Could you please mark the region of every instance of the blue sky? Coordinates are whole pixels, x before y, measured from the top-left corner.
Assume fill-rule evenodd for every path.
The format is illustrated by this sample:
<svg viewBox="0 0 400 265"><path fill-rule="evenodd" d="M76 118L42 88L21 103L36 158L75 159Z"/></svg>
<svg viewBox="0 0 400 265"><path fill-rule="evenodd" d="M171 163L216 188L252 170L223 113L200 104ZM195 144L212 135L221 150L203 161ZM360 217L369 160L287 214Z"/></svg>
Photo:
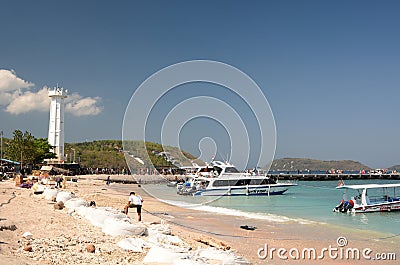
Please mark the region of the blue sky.
<svg viewBox="0 0 400 265"><path fill-rule="evenodd" d="M345 159L358 160L372 167L387 167L400 163L400 152L398 111L400 76L400 2L393 1L196 1L5 1L0 10L0 21L2 25L0 47L0 69L2 73L0 81L0 128L8 138L14 129L28 130L37 137L47 137L48 123L48 106L40 93L44 87L54 87L57 83L75 93L69 99L65 121L66 143L100 139L120 139L125 110L134 91L149 76L165 67L182 61L202 59L227 63L245 72L260 86L271 107L275 118L277 134L276 157L304 157L328 160ZM185 126L182 146L195 152L198 143L191 147L190 136L197 134L198 120L190 126ZM226 141L220 128L212 132ZM223 92L215 90L216 96L223 97ZM169 112L165 103L165 109L159 107L160 112ZM196 135L196 140L208 135ZM152 133L157 141L158 131Z"/></svg>

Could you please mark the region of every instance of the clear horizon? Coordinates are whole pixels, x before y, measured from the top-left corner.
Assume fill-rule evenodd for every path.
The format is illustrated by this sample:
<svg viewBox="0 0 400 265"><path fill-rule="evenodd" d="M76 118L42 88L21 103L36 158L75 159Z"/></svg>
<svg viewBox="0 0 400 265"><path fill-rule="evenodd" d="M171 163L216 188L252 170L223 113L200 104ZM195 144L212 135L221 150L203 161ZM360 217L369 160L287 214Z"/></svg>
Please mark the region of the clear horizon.
<svg viewBox="0 0 400 265"><path fill-rule="evenodd" d="M72 1L57 3L50 1L15 1L3 3L0 13L0 20L3 26L0 48L0 130L4 131L4 136L10 138L14 129L31 132L35 137L47 138L49 111L46 88L58 85L71 91L66 103L65 124L65 142L80 142L104 139L108 140L121 139L125 112L133 94L144 81L159 70L180 62L201 59L226 63L244 72L257 83L271 107L276 126L276 146L275 159L290 157L324 160L356 160L372 168L386 168L400 164L399 122L397 105L400 98L400 37L398 33L400 1L345 1L325 2L311 1L256 1L249 3L233 3L228 1L188 3L184 1L163 2L111 1ZM178 86L155 105L146 132L147 140L161 142L160 128L174 106L192 97L207 96L228 102L242 119L252 142L251 153L256 153L261 138L254 118L248 107L235 95L214 84L193 83ZM181 148L196 155L208 155L217 147L221 159L232 149L229 129L240 130L236 123L221 124L211 119L199 117L184 124L179 133L179 143ZM212 104L206 108L221 111L221 106ZM245 150L246 143L238 143L239 150ZM250 164L255 163L257 158L250 156ZM138 125L140 131L144 125Z"/></svg>

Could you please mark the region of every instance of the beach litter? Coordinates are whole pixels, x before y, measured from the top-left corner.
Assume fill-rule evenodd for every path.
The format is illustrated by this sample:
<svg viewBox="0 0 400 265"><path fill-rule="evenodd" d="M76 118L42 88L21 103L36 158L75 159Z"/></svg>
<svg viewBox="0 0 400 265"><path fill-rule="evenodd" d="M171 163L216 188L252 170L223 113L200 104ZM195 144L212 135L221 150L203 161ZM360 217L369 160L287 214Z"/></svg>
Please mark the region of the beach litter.
<svg viewBox="0 0 400 265"><path fill-rule="evenodd" d="M14 225L1 225L0 227L0 231L7 230L13 231L17 230L17 229L16 225L12 224Z"/></svg>
<svg viewBox="0 0 400 265"><path fill-rule="evenodd" d="M250 230L252 231L257 229L255 226L243 225L240 226L241 229Z"/></svg>
<svg viewBox="0 0 400 265"><path fill-rule="evenodd" d="M21 236L27 239L31 239L33 236L34 235L30 232L28 231L26 232Z"/></svg>

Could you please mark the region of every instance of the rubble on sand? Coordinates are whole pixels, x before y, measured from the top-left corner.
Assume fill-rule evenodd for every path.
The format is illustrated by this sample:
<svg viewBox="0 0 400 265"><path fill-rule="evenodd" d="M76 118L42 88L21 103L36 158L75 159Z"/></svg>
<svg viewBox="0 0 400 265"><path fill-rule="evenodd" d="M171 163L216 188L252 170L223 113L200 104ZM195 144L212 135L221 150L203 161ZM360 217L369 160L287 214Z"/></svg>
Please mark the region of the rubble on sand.
<svg viewBox="0 0 400 265"><path fill-rule="evenodd" d="M98 264L102 263L109 264L215 264L248 264L250 263L227 248L217 248L209 244L206 248L200 247L194 248L179 237L172 234L171 227L167 224L139 222L134 221L118 210L110 207L89 207L88 202L76 197L72 194L65 191L58 191L54 189L45 189L41 197L47 200L54 201L66 207L65 212L72 218L88 220L94 227L101 228L75 226L73 236L68 236L63 234L49 238L41 238L37 234L22 238L19 242L20 246L18 253L37 261L50 262L54 264Z"/></svg>

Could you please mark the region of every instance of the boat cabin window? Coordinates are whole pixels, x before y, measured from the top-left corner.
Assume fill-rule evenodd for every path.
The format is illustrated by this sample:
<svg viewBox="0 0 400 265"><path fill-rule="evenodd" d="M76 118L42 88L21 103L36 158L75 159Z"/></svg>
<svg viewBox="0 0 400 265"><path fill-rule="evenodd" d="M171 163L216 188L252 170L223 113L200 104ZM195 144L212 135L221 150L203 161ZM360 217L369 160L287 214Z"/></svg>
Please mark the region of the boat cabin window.
<svg viewBox="0 0 400 265"><path fill-rule="evenodd" d="M204 168L202 168L198 171L201 172L211 172L212 170L212 168L206 167Z"/></svg>
<svg viewBox="0 0 400 265"><path fill-rule="evenodd" d="M226 167L225 172L226 173L239 173L239 171L234 167Z"/></svg>
<svg viewBox="0 0 400 265"><path fill-rule="evenodd" d="M250 183L250 179L243 179L239 180L216 180L213 184L213 186L217 187L220 186L245 186L249 184Z"/></svg>
<svg viewBox="0 0 400 265"><path fill-rule="evenodd" d="M237 186L256 185L263 185L276 184L276 182L271 179L266 178L264 179L239 179L231 180L216 180L213 184L213 186L217 187L224 186Z"/></svg>
<svg viewBox="0 0 400 265"><path fill-rule="evenodd" d="M222 171L222 168L218 167L219 166L214 166L213 169L215 171L218 173L219 176Z"/></svg>
<svg viewBox="0 0 400 265"><path fill-rule="evenodd" d="M260 184L262 181L262 179L251 179L250 182L249 186L250 185L260 185Z"/></svg>
<svg viewBox="0 0 400 265"><path fill-rule="evenodd" d="M269 178L265 178L261 181L260 185L266 185L275 184L277 183L273 180Z"/></svg>
<svg viewBox="0 0 400 265"><path fill-rule="evenodd" d="M216 180L213 184L214 187L223 186L228 186L229 184L230 183L226 180Z"/></svg>
<svg viewBox="0 0 400 265"><path fill-rule="evenodd" d="M249 179L240 179L239 181L238 179L235 185L236 186L243 186L250 185L251 180Z"/></svg>

